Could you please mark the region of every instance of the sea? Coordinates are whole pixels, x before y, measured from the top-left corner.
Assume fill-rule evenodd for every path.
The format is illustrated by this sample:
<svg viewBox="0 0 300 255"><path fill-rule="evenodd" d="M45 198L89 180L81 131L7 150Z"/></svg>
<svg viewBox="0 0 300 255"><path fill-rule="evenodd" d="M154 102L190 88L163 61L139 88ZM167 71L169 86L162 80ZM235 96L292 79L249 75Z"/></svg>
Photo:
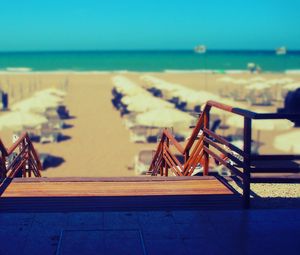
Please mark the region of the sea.
<svg viewBox="0 0 300 255"><path fill-rule="evenodd" d="M263 72L300 72L300 51L290 51L285 55L276 55L275 51L239 51L217 50L210 50L203 54L198 54L191 50L180 50L176 51L78 51L34 52L0 52L0 71L23 72L35 72L72 71L78 72L91 71L124 71L147 72L217 72L224 73L232 71L242 72L247 70L248 63L255 63Z"/></svg>

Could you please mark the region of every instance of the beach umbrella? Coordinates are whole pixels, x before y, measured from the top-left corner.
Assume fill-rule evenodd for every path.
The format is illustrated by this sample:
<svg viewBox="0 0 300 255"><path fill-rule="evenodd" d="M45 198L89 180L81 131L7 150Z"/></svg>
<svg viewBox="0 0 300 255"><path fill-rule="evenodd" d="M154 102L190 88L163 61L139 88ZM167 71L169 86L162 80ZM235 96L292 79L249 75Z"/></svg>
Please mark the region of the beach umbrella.
<svg viewBox="0 0 300 255"><path fill-rule="evenodd" d="M182 89L177 91L173 94L174 96L179 98L180 100L181 101L186 102L192 105L201 105L205 103L210 100L218 101L220 98L220 97L212 93L202 90L201 91L197 90L198 91L194 90L185 88Z"/></svg>
<svg viewBox="0 0 300 255"><path fill-rule="evenodd" d="M13 105L11 108L13 111L17 111L28 112L30 111L42 113L43 112L48 108L51 107L55 107L61 104L61 99L56 97L48 96L35 96L21 101Z"/></svg>
<svg viewBox="0 0 300 255"><path fill-rule="evenodd" d="M217 78L217 82L224 83L232 83L235 79L229 76L225 76L223 77L222 77L218 79Z"/></svg>
<svg viewBox="0 0 300 255"><path fill-rule="evenodd" d="M294 125L294 123L288 120L282 119L276 120L267 120L261 119L263 120L253 120L252 125L253 129L260 130L270 131L275 130L287 130L291 129ZM226 124L233 127L239 128L243 128L244 126L244 118L241 116L237 115L233 115L227 119Z"/></svg>
<svg viewBox="0 0 300 255"><path fill-rule="evenodd" d="M291 83L283 86L283 89L287 91L293 91L298 89L299 87L300 89L300 82L296 82L298 83Z"/></svg>
<svg viewBox="0 0 300 255"><path fill-rule="evenodd" d="M170 103L157 98L152 96L149 94L137 94L139 95L131 96L126 96L121 99L122 103L126 105L127 105L127 109L132 112L145 112L149 110L155 109L174 108L174 106Z"/></svg>
<svg viewBox="0 0 300 255"><path fill-rule="evenodd" d="M299 141L300 134L300 130L296 130L291 132L290 132L276 136L274 140L273 146L277 149L285 152L295 154L293 153L300 154L300 143L296 141Z"/></svg>
<svg viewBox="0 0 300 255"><path fill-rule="evenodd" d="M287 78L281 78L281 80L280 78L281 84L286 84L293 83L295 80L289 77L285 77Z"/></svg>
<svg viewBox="0 0 300 255"><path fill-rule="evenodd" d="M282 98L285 98L287 95L289 91L294 91L300 88L300 82L296 82L298 83L292 83L284 85L281 89L281 94Z"/></svg>
<svg viewBox="0 0 300 255"><path fill-rule="evenodd" d="M260 132L262 131L289 130L293 128L294 124L294 123L288 120L282 119L278 119L280 120L256 120L252 121L252 128L257 131L257 141L261 140L260 139ZM240 129L244 128L244 118L240 116L236 115L230 117L226 120L226 124L232 127L240 128Z"/></svg>
<svg viewBox="0 0 300 255"><path fill-rule="evenodd" d="M253 90L252 91L254 90L255 91L261 91L270 89L272 87L269 84L261 82L255 82L257 83L253 83L247 86L246 87L247 90L249 91Z"/></svg>
<svg viewBox="0 0 300 255"><path fill-rule="evenodd" d="M241 86L249 84L249 81L245 79L237 79L233 81L233 84L239 85L243 85Z"/></svg>
<svg viewBox="0 0 300 255"><path fill-rule="evenodd" d="M266 79L262 77L258 76L256 77L252 77L254 78L249 79L249 82L262 82L266 81Z"/></svg>
<svg viewBox="0 0 300 255"><path fill-rule="evenodd" d="M176 91L182 89L186 88L185 87L181 85L173 83L168 82L161 79L157 78L153 76L142 76L141 79L147 82L148 88L153 87L162 91L163 92L169 92Z"/></svg>
<svg viewBox="0 0 300 255"><path fill-rule="evenodd" d="M38 96L53 96L64 97L66 96L66 92L56 88L50 88L40 91L37 92L33 95Z"/></svg>
<svg viewBox="0 0 300 255"><path fill-rule="evenodd" d="M266 83L272 86L281 85L283 85L282 81L280 80L282 79L274 79L266 81Z"/></svg>
<svg viewBox="0 0 300 255"><path fill-rule="evenodd" d="M117 91L122 94L125 95L135 95L141 93L147 93L142 88L135 83L123 76L116 76L112 78L112 80Z"/></svg>
<svg viewBox="0 0 300 255"><path fill-rule="evenodd" d="M188 126L194 118L192 116L188 114L175 109L156 109L145 113L139 114L137 115L135 120L138 125L152 127L160 127L158 128L171 127L175 125L177 124L175 123L180 123L180 124L184 123Z"/></svg>
<svg viewBox="0 0 300 255"><path fill-rule="evenodd" d="M28 126L35 127L44 123L48 122L47 118L41 115L31 113L27 112L10 112L0 117L0 128L1 130L6 128L11 129L21 128L24 126Z"/></svg>

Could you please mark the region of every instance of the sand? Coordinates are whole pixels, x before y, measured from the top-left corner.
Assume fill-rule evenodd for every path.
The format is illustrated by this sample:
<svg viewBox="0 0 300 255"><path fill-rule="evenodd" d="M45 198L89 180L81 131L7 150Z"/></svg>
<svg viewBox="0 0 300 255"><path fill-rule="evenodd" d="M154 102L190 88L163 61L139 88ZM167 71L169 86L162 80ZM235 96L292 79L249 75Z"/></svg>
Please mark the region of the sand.
<svg viewBox="0 0 300 255"><path fill-rule="evenodd" d="M68 88L65 103L74 118L67 121L70 127L61 131L65 135L65 140L58 143L48 144L34 144L39 153L46 153L63 158L64 162L56 168L50 168L42 172L42 176L53 177L80 176L92 177L101 176L131 176L135 175L134 171L129 169L133 162L134 157L141 149L156 149L156 144L134 144L129 141L129 132L122 123L122 119L117 111L113 107L111 103L111 90L113 85L111 79L116 73L101 74L83 73L44 73L36 74L0 74L0 83L4 89L8 89L9 92L13 91L15 96L14 101L30 96L33 90L54 86L61 87L68 78ZM224 75L193 73L154 73L153 75L166 80L178 83L194 89L204 89L212 92L217 93L218 87L215 80ZM261 133L261 140L264 144L261 151L270 153L277 152L269 142L271 137L281 133L275 131ZM6 145L11 145L11 130L5 130L0 133L0 136ZM124 73L125 76L141 84L140 77L143 73ZM284 75L274 74L263 74L262 76L268 79L281 77ZM247 78L251 74L235 74L232 76ZM300 78L293 74L293 78L300 80ZM272 107L267 110L275 110L276 107ZM22 94L20 97L20 88L22 87Z"/></svg>

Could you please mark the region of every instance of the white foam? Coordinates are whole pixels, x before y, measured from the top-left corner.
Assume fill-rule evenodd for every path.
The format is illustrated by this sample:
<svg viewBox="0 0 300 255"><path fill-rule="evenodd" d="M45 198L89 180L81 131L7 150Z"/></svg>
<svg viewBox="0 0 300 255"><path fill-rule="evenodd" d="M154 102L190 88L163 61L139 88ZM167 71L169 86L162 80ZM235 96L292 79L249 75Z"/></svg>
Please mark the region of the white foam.
<svg viewBox="0 0 300 255"><path fill-rule="evenodd" d="M288 74L300 74L300 69L296 69L292 70L286 70L285 73Z"/></svg>

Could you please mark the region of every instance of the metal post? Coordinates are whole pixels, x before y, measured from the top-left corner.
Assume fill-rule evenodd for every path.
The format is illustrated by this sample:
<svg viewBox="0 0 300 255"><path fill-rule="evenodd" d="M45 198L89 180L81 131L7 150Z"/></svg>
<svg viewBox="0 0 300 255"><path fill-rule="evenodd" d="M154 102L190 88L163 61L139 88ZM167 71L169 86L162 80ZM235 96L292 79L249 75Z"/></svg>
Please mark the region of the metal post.
<svg viewBox="0 0 300 255"><path fill-rule="evenodd" d="M168 166L166 160L164 165L165 171L165 176L168 176ZM165 147L166 146L168 149L169 147L169 139L166 139Z"/></svg>
<svg viewBox="0 0 300 255"><path fill-rule="evenodd" d="M244 166L243 181L243 205L246 210L250 207L250 179L251 155L252 132L252 120L249 118L245 117L244 120L244 151L246 155L244 159L244 163L245 167Z"/></svg>
<svg viewBox="0 0 300 255"><path fill-rule="evenodd" d="M203 155L204 159L203 174L204 176L208 175L209 171L209 155L205 150ZM209 110L205 110L203 113L204 115L204 128L209 129ZM209 148L209 144L208 143L204 141L203 143L203 147ZM204 132L204 137L206 137L206 135Z"/></svg>

